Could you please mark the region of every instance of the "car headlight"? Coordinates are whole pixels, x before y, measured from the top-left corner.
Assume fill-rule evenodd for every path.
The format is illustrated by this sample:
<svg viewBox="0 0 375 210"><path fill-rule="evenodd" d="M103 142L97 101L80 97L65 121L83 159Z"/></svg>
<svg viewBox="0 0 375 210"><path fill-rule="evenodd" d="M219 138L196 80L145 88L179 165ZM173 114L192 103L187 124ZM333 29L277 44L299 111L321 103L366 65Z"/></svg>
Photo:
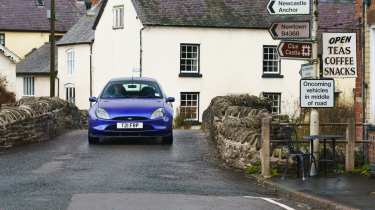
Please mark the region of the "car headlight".
<svg viewBox="0 0 375 210"><path fill-rule="evenodd" d="M165 114L164 111L164 109L163 108L159 108L153 112L151 116L151 119L156 119L163 118Z"/></svg>
<svg viewBox="0 0 375 210"><path fill-rule="evenodd" d="M106 111L102 108L97 108L96 111L96 115L99 119L103 119L107 120L111 118L110 117L107 111Z"/></svg>

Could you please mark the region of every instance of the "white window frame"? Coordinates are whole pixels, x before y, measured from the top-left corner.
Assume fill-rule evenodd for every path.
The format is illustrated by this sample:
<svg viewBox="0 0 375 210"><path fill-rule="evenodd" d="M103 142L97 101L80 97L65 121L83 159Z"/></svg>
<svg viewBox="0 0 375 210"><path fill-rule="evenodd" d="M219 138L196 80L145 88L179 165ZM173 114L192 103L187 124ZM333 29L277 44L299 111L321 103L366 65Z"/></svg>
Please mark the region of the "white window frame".
<svg viewBox="0 0 375 210"><path fill-rule="evenodd" d="M272 101L271 110L273 115L280 115L281 113L281 98L282 94L278 92L263 92L263 97L270 99ZM275 98L276 97L278 98Z"/></svg>
<svg viewBox="0 0 375 210"><path fill-rule="evenodd" d="M118 5L113 7L113 29L123 29L124 27L124 5Z"/></svg>
<svg viewBox="0 0 375 210"><path fill-rule="evenodd" d="M66 84L65 87L65 97L66 101L68 101L70 103L75 104L76 100L76 93L75 86L72 84Z"/></svg>
<svg viewBox="0 0 375 210"><path fill-rule="evenodd" d="M23 96L35 96L35 78L32 76L24 76L23 79Z"/></svg>
<svg viewBox="0 0 375 210"><path fill-rule="evenodd" d="M266 75L271 75L269 74L276 75L280 75L281 73L280 67L281 68L280 62L281 62L280 58L278 54L277 46L271 45L264 45L263 48L263 74ZM272 50L272 53L269 51ZM271 62L271 64L268 63Z"/></svg>
<svg viewBox="0 0 375 210"><path fill-rule="evenodd" d="M184 120L191 121L199 121L199 111L200 97L200 93L198 92L181 92L180 95L180 114L181 114L187 110L191 109L195 109L196 116L194 117L188 117ZM183 100L183 95L185 95L185 97ZM185 105L182 104L184 103ZM190 95L190 99L189 97ZM197 99L194 99L195 98Z"/></svg>
<svg viewBox="0 0 375 210"><path fill-rule="evenodd" d="M5 33L0 33L0 45L6 46L5 45Z"/></svg>
<svg viewBox="0 0 375 210"><path fill-rule="evenodd" d="M201 73L200 72L200 44L195 44L183 43L181 44L180 45L180 73L197 74ZM192 51L188 51L189 47L191 47ZM190 68L190 70L187 70L188 65ZM192 54L189 58L188 54Z"/></svg>
<svg viewBox="0 0 375 210"><path fill-rule="evenodd" d="M74 49L68 49L66 52L66 57L67 71L68 75L73 75L75 71L75 53Z"/></svg>

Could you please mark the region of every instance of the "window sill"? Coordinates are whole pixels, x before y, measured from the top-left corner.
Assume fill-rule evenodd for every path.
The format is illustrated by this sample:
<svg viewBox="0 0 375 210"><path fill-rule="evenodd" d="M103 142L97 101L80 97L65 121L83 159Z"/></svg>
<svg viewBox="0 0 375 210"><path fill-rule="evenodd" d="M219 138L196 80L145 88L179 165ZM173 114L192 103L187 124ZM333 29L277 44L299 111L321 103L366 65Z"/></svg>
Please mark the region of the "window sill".
<svg viewBox="0 0 375 210"><path fill-rule="evenodd" d="M120 30L124 29L124 27L112 27L113 30Z"/></svg>
<svg viewBox="0 0 375 210"><path fill-rule="evenodd" d="M202 74L198 73L181 73L180 72L179 77L183 77L198 78L202 78Z"/></svg>
<svg viewBox="0 0 375 210"><path fill-rule="evenodd" d="M262 78L284 78L284 76L280 74L264 74L263 73Z"/></svg>

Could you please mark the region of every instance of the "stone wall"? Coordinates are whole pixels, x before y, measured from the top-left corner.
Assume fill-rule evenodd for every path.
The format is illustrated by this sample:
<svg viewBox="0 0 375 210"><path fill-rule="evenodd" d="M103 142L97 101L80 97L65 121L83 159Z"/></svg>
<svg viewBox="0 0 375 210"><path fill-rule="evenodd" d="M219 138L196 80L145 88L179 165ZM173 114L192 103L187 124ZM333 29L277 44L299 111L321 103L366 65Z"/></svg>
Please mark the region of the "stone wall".
<svg viewBox="0 0 375 210"><path fill-rule="evenodd" d="M202 128L209 133L211 139L216 143L219 155L227 164L234 167L244 169L248 163L249 164L259 161L259 152L261 144L260 139L261 123L261 119L269 114L269 110L271 109L270 103L268 100L248 95L238 95L236 96L222 96L214 98L208 108L203 114L203 119Z"/></svg>
<svg viewBox="0 0 375 210"><path fill-rule="evenodd" d="M17 145L46 141L58 135L68 129L77 129L82 128L82 124L81 113L76 106L58 98L50 98L44 97L38 98L30 97L28 98L24 98L17 102L16 106L3 106L0 111L0 147L11 147Z"/></svg>

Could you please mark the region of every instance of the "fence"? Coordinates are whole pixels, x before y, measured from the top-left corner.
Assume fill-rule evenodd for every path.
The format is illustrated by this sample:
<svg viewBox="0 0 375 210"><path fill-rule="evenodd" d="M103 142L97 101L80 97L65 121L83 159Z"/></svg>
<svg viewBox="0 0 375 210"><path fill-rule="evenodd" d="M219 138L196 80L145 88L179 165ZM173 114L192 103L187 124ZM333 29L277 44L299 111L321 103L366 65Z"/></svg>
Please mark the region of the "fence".
<svg viewBox="0 0 375 210"><path fill-rule="evenodd" d="M356 124L352 122L350 123L332 123L320 124L320 131L324 134L338 134L346 137L342 140L338 140L335 142L343 148L345 157L343 165L345 166L345 171L354 171L356 162L362 164L370 162L371 163L375 163L375 127L371 127L368 125ZM273 144L284 144L288 142L285 140L271 139L271 131L272 126L289 126L298 127L299 135L304 136L302 135L309 136L309 124L278 123L272 123L271 117L262 119L261 139L262 143L261 152L262 176L266 178L270 177L271 157L271 148ZM357 140L356 135L356 128L359 126L364 126L365 130L365 139L361 140ZM356 151L359 147L363 151L358 154L363 154L361 158L363 160L357 160L361 157L356 157ZM305 144L307 145L311 142L297 139L296 140L300 144Z"/></svg>

